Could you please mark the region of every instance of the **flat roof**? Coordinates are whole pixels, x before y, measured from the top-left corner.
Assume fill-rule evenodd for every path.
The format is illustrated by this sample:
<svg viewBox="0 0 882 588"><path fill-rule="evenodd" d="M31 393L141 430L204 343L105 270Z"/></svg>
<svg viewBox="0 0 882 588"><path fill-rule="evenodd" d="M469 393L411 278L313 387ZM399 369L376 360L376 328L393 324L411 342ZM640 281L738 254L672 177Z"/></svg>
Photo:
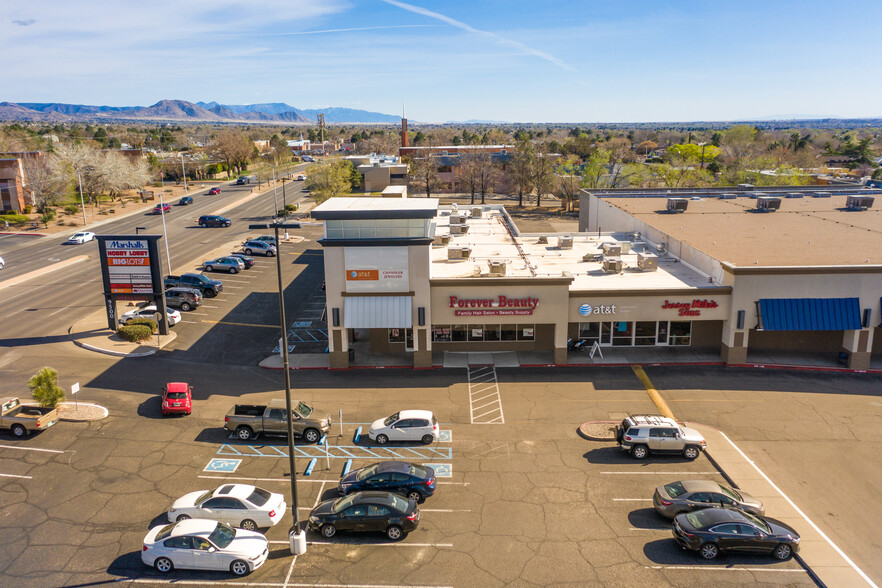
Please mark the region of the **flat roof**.
<svg viewBox="0 0 882 588"><path fill-rule="evenodd" d="M329 199L312 210L311 216L319 220L383 219L400 218L430 218L435 217L439 202L438 198L421 198L415 199L364 197L337 197Z"/></svg>
<svg viewBox="0 0 882 588"><path fill-rule="evenodd" d="M729 262L736 266L805 266L828 265L832 266L882 264L882 200L882 193L853 189L850 194L875 197L874 207L863 211L845 210L847 195L834 192L828 198L812 197L812 192L806 192L803 198L788 198L786 194L768 191L767 195L781 198L780 209L774 212L757 212L755 196L766 192L759 189L751 193L738 192L735 199L682 195L688 199L687 210L681 213L667 213L667 196L649 197L617 197L606 194L594 194L606 202L653 227L721 261Z"/></svg>

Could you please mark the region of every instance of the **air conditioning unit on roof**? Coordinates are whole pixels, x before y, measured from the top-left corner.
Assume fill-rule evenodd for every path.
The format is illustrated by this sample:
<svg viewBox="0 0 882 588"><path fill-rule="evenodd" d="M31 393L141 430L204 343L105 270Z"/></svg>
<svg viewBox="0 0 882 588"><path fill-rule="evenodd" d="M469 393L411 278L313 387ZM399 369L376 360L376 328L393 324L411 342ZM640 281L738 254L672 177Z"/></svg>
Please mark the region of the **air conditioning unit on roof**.
<svg viewBox="0 0 882 588"><path fill-rule="evenodd" d="M482 216L483 208L481 207L472 207L471 210L471 214L472 218L481 218Z"/></svg>
<svg viewBox="0 0 882 588"><path fill-rule="evenodd" d="M621 259L618 257L606 257L603 259L602 266L604 271L610 273L617 273L621 272L623 267Z"/></svg>
<svg viewBox="0 0 882 588"><path fill-rule="evenodd" d="M686 212L688 205L688 199L682 198L667 198L667 211L671 213Z"/></svg>
<svg viewBox="0 0 882 588"><path fill-rule="evenodd" d="M723 193L718 197L721 199L737 199L737 194L733 193Z"/></svg>
<svg viewBox="0 0 882 588"><path fill-rule="evenodd" d="M757 197L757 201L756 210L766 212L771 212L775 211L779 209L781 205L781 198L767 196Z"/></svg>
<svg viewBox="0 0 882 588"><path fill-rule="evenodd" d="M494 276L506 276L506 271L507 263L504 261L496 261L492 260L488 261L489 267L489 275Z"/></svg>
<svg viewBox="0 0 882 588"><path fill-rule="evenodd" d="M621 243L615 242L617 243L603 243L603 254L606 256L618 256L622 254L622 247Z"/></svg>
<svg viewBox="0 0 882 588"><path fill-rule="evenodd" d="M455 224L450 226L450 234L463 234L468 233L469 225L465 224Z"/></svg>
<svg viewBox="0 0 882 588"><path fill-rule="evenodd" d="M788 198L802 198L804 197L803 193L797 192L791 192L786 194L787 199Z"/></svg>
<svg viewBox="0 0 882 588"><path fill-rule="evenodd" d="M642 271L656 271L658 268L658 257L652 253L644 252L637 252L637 267Z"/></svg>
<svg viewBox="0 0 882 588"><path fill-rule="evenodd" d="M573 245L573 237L566 235L561 235L558 239L558 245L559 249L572 249Z"/></svg>
<svg viewBox="0 0 882 588"><path fill-rule="evenodd" d="M848 210L855 211L861 211L871 208L874 202L874 197L870 196L865 196L851 195L847 196L846 207Z"/></svg>

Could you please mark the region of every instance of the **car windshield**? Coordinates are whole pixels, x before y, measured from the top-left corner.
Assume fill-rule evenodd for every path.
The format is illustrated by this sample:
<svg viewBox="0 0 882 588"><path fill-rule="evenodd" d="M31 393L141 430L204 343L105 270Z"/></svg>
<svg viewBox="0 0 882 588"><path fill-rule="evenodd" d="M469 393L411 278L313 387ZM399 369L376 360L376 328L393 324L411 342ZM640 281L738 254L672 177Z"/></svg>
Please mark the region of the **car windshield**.
<svg viewBox="0 0 882 588"><path fill-rule="evenodd" d="M771 533L771 529L766 522L759 518L753 515L746 512L741 511L740 514L746 518L749 522L758 528L768 533Z"/></svg>
<svg viewBox="0 0 882 588"><path fill-rule="evenodd" d="M425 478L429 472L424 468L415 464L411 464L410 469L410 474L417 477L421 478Z"/></svg>
<svg viewBox="0 0 882 588"><path fill-rule="evenodd" d="M195 505L199 505L210 498L212 496L213 492L214 491L207 491L197 498L195 502L194 503Z"/></svg>
<svg viewBox="0 0 882 588"><path fill-rule="evenodd" d="M271 493L267 491L260 488L255 487L253 491L247 499L248 501L256 506L260 507L267 503L271 496Z"/></svg>
<svg viewBox="0 0 882 588"><path fill-rule="evenodd" d="M683 482L676 482L664 486L667 493L671 498L675 498L683 495L686 491L682 483Z"/></svg>
<svg viewBox="0 0 882 588"><path fill-rule="evenodd" d="M392 507L401 512L406 512L408 508L408 500L405 499L396 495L390 495L392 502Z"/></svg>
<svg viewBox="0 0 882 588"><path fill-rule="evenodd" d="M735 490L722 485L719 486L721 492L734 500L741 501L742 499L741 495L736 492Z"/></svg>
<svg viewBox="0 0 882 588"><path fill-rule="evenodd" d="M375 474L378 468L378 464L374 464L374 465L366 467L359 471L357 475L357 480L362 481L370 477Z"/></svg>
<svg viewBox="0 0 882 588"><path fill-rule="evenodd" d="M218 547L222 549L228 546L232 542L236 534L236 530L223 523L218 523L217 526L208 537L210 541Z"/></svg>
<svg viewBox="0 0 882 588"><path fill-rule="evenodd" d="M341 498L334 502L332 509L333 513L338 513L350 507L353 503L355 494Z"/></svg>
<svg viewBox="0 0 882 588"><path fill-rule="evenodd" d="M395 422L399 419L399 413L395 413L384 420L384 424L385 426L389 426Z"/></svg>
<svg viewBox="0 0 882 588"><path fill-rule="evenodd" d="M313 408L303 402L298 402L297 406L296 411L301 417L307 417L311 415L313 411Z"/></svg>
<svg viewBox="0 0 882 588"><path fill-rule="evenodd" d="M166 396L170 399L185 399L187 395L186 394L185 392L169 392Z"/></svg>
<svg viewBox="0 0 882 588"><path fill-rule="evenodd" d="M168 537L171 531L175 527L175 523L164 526L158 533L155 538L155 541L160 541Z"/></svg>

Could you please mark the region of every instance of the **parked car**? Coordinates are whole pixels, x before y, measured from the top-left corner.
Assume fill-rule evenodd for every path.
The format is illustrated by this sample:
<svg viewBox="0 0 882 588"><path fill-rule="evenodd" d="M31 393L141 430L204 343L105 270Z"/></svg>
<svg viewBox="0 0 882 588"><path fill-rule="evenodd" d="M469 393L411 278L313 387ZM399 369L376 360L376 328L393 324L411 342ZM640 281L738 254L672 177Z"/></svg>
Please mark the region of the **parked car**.
<svg viewBox="0 0 882 588"><path fill-rule="evenodd" d="M5 260L0 255L0 269L3 269L5 266Z"/></svg>
<svg viewBox="0 0 882 588"><path fill-rule="evenodd" d="M206 298L213 298L223 291L223 285L221 281L212 279L202 274L192 273L187 273L179 275L166 275L164 278L164 285L166 289L174 287L182 287L198 289Z"/></svg>
<svg viewBox="0 0 882 588"><path fill-rule="evenodd" d="M201 291L195 288L179 287L165 289L166 305L177 308L183 311L189 311L201 305L203 301L203 295Z"/></svg>
<svg viewBox="0 0 882 588"><path fill-rule="evenodd" d="M231 220L227 218L215 215L203 215L198 218L196 222L200 226L204 228L211 227L227 227L231 226Z"/></svg>
<svg viewBox="0 0 882 588"><path fill-rule="evenodd" d="M417 503L388 492L357 492L342 498L324 501L314 508L309 515L309 528L320 533L327 538L333 537L338 531L383 532L390 540L398 540L418 527L420 515Z"/></svg>
<svg viewBox="0 0 882 588"><path fill-rule="evenodd" d="M299 174L295 176L294 180L297 181L304 181L307 179L306 175L302 174Z"/></svg>
<svg viewBox="0 0 882 588"><path fill-rule="evenodd" d="M83 244L94 239L96 235L92 232L77 232L68 239L67 244Z"/></svg>
<svg viewBox="0 0 882 588"><path fill-rule="evenodd" d="M244 263L245 269L249 269L255 264L254 258L248 256L242 253L231 253L229 257L235 257L239 259Z"/></svg>
<svg viewBox="0 0 882 588"><path fill-rule="evenodd" d="M33 432L46 429L54 425L58 420L58 414L57 409L50 407L43 407L32 405L23 406L17 397L0 398L0 429L9 430L15 437L22 438Z"/></svg>
<svg viewBox="0 0 882 588"><path fill-rule="evenodd" d="M179 206L183 206L193 204L194 200L191 196L184 196L179 199L178 204Z"/></svg>
<svg viewBox="0 0 882 588"><path fill-rule="evenodd" d="M440 434L438 422L431 411L421 410L403 410L383 419L379 419L373 422L369 430L369 438L382 446L390 441L419 441L425 444L430 444L439 439Z"/></svg>
<svg viewBox="0 0 882 588"><path fill-rule="evenodd" d="M225 416L224 429L235 433L239 439L248 440L260 433L279 435L287 435L286 401L282 399L273 399L266 405L236 405ZM314 408L301 401L294 400L292 404L292 425L295 436L300 436L310 443L317 443L321 437L329 431L333 420L329 414L323 417L318 414Z"/></svg>
<svg viewBox="0 0 882 588"><path fill-rule="evenodd" d="M171 210L171 206L167 202L163 204L157 204L153 210L153 214L157 215L163 213L169 213Z"/></svg>
<svg viewBox="0 0 882 588"><path fill-rule="evenodd" d="M244 243L243 248L244 254L251 256L256 252L271 258L276 254L276 249L275 245L261 241L253 241L249 240Z"/></svg>
<svg viewBox="0 0 882 588"><path fill-rule="evenodd" d="M203 262L204 271L210 272L224 270L232 274L234 274L245 269L245 265L243 261L235 257L229 256Z"/></svg>
<svg viewBox="0 0 882 588"><path fill-rule="evenodd" d="M192 410L192 387L183 382L172 382L166 384L161 390L161 413L163 417L172 414L181 414L190 415Z"/></svg>
<svg viewBox="0 0 882 588"><path fill-rule="evenodd" d="M375 490L396 493L419 503L435 493L436 481L434 469L430 467L403 461L382 461L350 472L340 479L337 490L339 494L345 495L360 491L371 491Z"/></svg>
<svg viewBox="0 0 882 588"><path fill-rule="evenodd" d="M690 460L695 460L706 447L706 441L700 433L693 429L681 426L673 419L658 415L631 415L623 420L621 424L617 425L616 438L623 451L628 451L633 458L640 460L645 459L650 453L667 454L680 454Z"/></svg>
<svg viewBox="0 0 882 588"><path fill-rule="evenodd" d="M315 162L315 159L311 156L309 155L305 155L302 157L302 161L307 162Z"/></svg>
<svg viewBox="0 0 882 588"><path fill-rule="evenodd" d="M216 195L221 193L221 188L217 187L213 187L208 191L207 195Z"/></svg>
<svg viewBox="0 0 882 588"><path fill-rule="evenodd" d="M178 522L188 519L208 519L215 520L251 531L274 526L282 519L286 511L287 506L283 495L270 492L255 486L246 484L225 484L213 490L202 490L188 493L175 501L167 513L169 521Z"/></svg>
<svg viewBox="0 0 882 588"><path fill-rule="evenodd" d="M157 309L156 304L149 304L149 305L127 312L120 316L119 321L121 325L126 325L130 321L137 318L146 318L153 319ZM179 311L170 308L166 308L168 325L173 326L181 321L181 315Z"/></svg>
<svg viewBox="0 0 882 588"><path fill-rule="evenodd" d="M658 486L653 494L653 506L658 513L668 518L674 518L677 514L710 507L733 507L758 516L764 516L764 509L762 502L740 490L736 490L709 480L686 480Z"/></svg>
<svg viewBox="0 0 882 588"><path fill-rule="evenodd" d="M141 555L142 562L165 574L176 568L181 569L230 570L235 576L244 576L263 565L268 555L268 539L258 532L232 528L224 523L210 520L195 519L155 527L148 532L144 540Z"/></svg>
<svg viewBox="0 0 882 588"><path fill-rule="evenodd" d="M246 238L245 242L252 241L259 241L267 243L275 246L279 246L278 245L275 235L261 235L256 237L250 237Z"/></svg>
<svg viewBox="0 0 882 588"><path fill-rule="evenodd" d="M239 185L249 184L251 182L251 178L248 176L239 176L236 181L236 184Z"/></svg>
<svg viewBox="0 0 882 588"><path fill-rule="evenodd" d="M675 517L672 527L674 537L680 546L687 550L698 552L705 559L715 559L720 551L757 552L771 553L775 559L786 560L798 551L800 538L794 529L776 520L759 517L735 509L723 508L709 508L680 514Z"/></svg>

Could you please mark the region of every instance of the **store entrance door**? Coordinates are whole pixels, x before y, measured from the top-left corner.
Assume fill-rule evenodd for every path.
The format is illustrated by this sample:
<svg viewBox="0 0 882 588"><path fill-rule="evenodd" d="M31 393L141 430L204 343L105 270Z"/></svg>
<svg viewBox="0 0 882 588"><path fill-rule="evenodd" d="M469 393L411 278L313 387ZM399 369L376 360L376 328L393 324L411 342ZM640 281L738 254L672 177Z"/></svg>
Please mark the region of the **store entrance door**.
<svg viewBox="0 0 882 588"><path fill-rule="evenodd" d="M405 331L405 352L414 352L414 346L413 329L408 327Z"/></svg>

